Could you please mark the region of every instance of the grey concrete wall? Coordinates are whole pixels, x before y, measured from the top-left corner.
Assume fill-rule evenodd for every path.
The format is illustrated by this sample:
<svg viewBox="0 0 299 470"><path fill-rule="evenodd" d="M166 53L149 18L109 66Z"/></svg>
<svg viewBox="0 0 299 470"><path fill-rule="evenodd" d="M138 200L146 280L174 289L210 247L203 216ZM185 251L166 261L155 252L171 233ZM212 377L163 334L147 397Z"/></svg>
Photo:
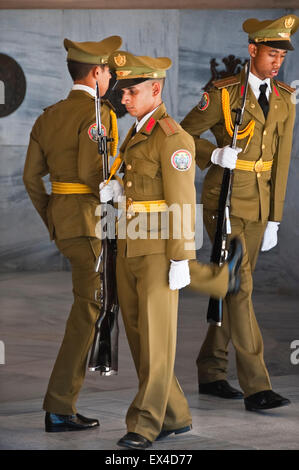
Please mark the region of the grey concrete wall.
<svg viewBox="0 0 299 470"><path fill-rule="evenodd" d="M66 265L62 256L57 252L54 243L50 244L47 232L38 215L33 208L22 184L22 174L30 132L34 122L44 107L48 106L67 96L72 84L66 66L66 53L63 47L64 37L79 41L98 40L109 35L118 34L124 38L123 48L140 55L152 55L169 56L174 62L165 89L165 100L170 113L177 115L179 11L157 10L142 11L78 10L58 10L8 11L2 10L0 14L0 36L1 52L12 57L21 65L27 79L27 90L25 99L20 108L10 115L0 119L0 253L0 271L47 269L63 269ZM133 121L129 115L119 121L120 135L120 142L125 136L126 131Z"/></svg>
<svg viewBox="0 0 299 470"><path fill-rule="evenodd" d="M241 25L247 17L273 18L286 14L291 10L270 10L121 10L54 10L0 11L0 34L1 52L14 58L22 67L26 75L27 89L25 100L19 109L11 115L0 119L0 251L1 271L28 270L64 269L66 265L54 246L49 241L46 229L32 207L23 187L21 176L31 127L43 108L65 97L71 85L65 63L65 52L62 46L63 38L68 37L78 41L99 39L112 34L120 34L124 40L123 47L137 54L170 56L175 64L169 73L164 97L169 111L178 121L197 103L200 90L210 78L209 62L211 57L221 60L224 55L233 54L245 59L247 55L247 41ZM297 288L299 279L297 236L299 232L298 210L299 140L298 118L295 129L293 152L284 217L279 233L279 245L268 253L261 254L257 268L257 273L271 289ZM297 51L289 53L280 75L281 79L289 83L299 78L298 52L299 48L299 34L292 39ZM121 140L133 119L127 116L119 121ZM206 238L198 256L203 260L208 260L210 248ZM199 194L203 176L198 169L196 181Z"/></svg>

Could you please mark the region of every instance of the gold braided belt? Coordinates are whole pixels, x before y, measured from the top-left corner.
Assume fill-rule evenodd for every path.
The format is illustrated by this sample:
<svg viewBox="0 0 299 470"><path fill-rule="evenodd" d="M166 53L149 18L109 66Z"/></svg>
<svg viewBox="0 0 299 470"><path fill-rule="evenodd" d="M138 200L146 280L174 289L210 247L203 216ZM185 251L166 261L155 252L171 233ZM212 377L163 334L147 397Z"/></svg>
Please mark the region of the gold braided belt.
<svg viewBox="0 0 299 470"><path fill-rule="evenodd" d="M52 193L55 194L91 194L93 191L87 185L79 183L74 183L56 182L52 182Z"/></svg>
<svg viewBox="0 0 299 470"><path fill-rule="evenodd" d="M140 213L167 212L168 210L168 206L165 200L140 201L133 201L132 198L127 198L126 201L126 205L127 217L129 218L135 213Z"/></svg>
<svg viewBox="0 0 299 470"><path fill-rule="evenodd" d="M252 161L242 160L237 160L235 169L247 171L254 171L257 173L257 177L261 177L261 172L270 171L272 167L273 163L273 160L267 161L263 161L261 157L257 162Z"/></svg>

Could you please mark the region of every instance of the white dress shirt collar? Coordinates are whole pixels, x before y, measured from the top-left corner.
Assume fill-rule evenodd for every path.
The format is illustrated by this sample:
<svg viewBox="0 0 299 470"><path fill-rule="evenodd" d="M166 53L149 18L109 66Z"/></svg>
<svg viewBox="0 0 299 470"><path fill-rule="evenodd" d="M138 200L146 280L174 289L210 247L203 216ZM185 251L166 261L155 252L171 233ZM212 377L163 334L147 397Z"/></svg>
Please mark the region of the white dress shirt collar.
<svg viewBox="0 0 299 470"><path fill-rule="evenodd" d="M96 95L95 89L92 88L88 86L80 84L74 84L72 88L72 90L79 90L84 91L88 93L93 97L97 96Z"/></svg>
<svg viewBox="0 0 299 470"><path fill-rule="evenodd" d="M147 114L139 121L136 119L135 125L136 127L136 132L138 132L142 127L145 123L151 116L156 110L160 105L155 108L155 109L151 111Z"/></svg>
<svg viewBox="0 0 299 470"><path fill-rule="evenodd" d="M260 79L255 75L251 72L250 71L249 78L249 83L252 90L257 100L258 100L260 93L260 88L259 90L260 85L265 84L265 83L268 85L266 91L266 95L268 100L269 100L269 96L272 91L271 89L271 85L270 78L267 78L263 80Z"/></svg>

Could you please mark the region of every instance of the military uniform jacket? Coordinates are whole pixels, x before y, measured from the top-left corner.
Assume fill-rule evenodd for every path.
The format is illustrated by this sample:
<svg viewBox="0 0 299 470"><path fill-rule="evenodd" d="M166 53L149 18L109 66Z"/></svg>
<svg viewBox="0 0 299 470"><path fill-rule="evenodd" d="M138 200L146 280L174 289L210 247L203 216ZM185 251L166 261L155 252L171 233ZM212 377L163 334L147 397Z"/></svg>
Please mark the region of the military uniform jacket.
<svg viewBox="0 0 299 470"><path fill-rule="evenodd" d="M231 201L231 214L238 217L254 221L263 220L280 221L282 217L287 181L290 160L295 112L295 106L290 99L292 90L288 85L271 79L271 91L269 101L269 110L267 120L249 85L242 125L239 130L244 129L251 119L255 120L255 127L254 134L246 150L248 137L242 140L237 140L237 146L244 150L237 155L240 160L257 161L262 157L263 161L273 160L272 170L262 172L258 178L255 171L234 170L234 174ZM214 83L214 87L208 95L206 94L204 103L200 102L185 118L181 124L184 129L194 137L196 148L196 162L202 170L211 166L205 179L203 189L202 200L204 207L213 210L217 209L223 170L219 165L213 165L210 160L213 150L217 147L223 147L231 144L231 138L226 130L221 98L221 90L224 86L229 92L231 110L241 106L245 75L244 69L240 74ZM217 140L217 146L205 139L201 138L201 134L209 128ZM234 123L234 112L231 119Z"/></svg>
<svg viewBox="0 0 299 470"><path fill-rule="evenodd" d="M98 153L98 147L94 136L95 126L95 109L94 98L87 92L80 90L72 90L67 98L45 109L44 113L37 119L32 130L25 164L23 180L33 204L49 230L51 239L64 239L81 236L95 236L95 227L97 220L94 213L99 202L99 184L102 180L102 160ZM91 188L93 194L47 194L42 178L50 173L50 181L85 184ZM101 108L102 125L109 136L111 126L110 109L109 103L105 102Z"/></svg>
<svg viewBox="0 0 299 470"><path fill-rule="evenodd" d="M165 232L165 217L161 223L162 213L156 215L158 219L149 218L155 214L137 214L127 221L127 230L124 237L119 234L118 243L118 255L130 257L161 253L165 253L169 259L191 259L195 257L194 240L195 188L194 184L195 172L195 150L193 138L183 130L166 112L166 108L162 103L133 138L131 139L132 127L120 149L125 165L125 172L123 180L126 199L134 201L150 201L165 200L169 208L174 204L179 207L182 215L181 220L174 218L172 211L169 211L169 230ZM130 231L141 215L146 216L142 219L145 223L141 237L132 240ZM188 220L184 220L182 209L184 204L188 205L191 215Z"/></svg>

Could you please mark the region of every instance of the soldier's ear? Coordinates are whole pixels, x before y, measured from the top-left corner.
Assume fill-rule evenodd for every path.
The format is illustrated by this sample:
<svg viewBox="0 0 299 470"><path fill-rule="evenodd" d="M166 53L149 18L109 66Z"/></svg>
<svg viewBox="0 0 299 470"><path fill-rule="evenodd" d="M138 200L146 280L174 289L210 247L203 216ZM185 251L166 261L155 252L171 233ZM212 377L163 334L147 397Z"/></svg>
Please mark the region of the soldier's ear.
<svg viewBox="0 0 299 470"><path fill-rule="evenodd" d="M257 50L258 48L256 44L250 43L248 46L248 50L251 57L256 57L257 53Z"/></svg>
<svg viewBox="0 0 299 470"><path fill-rule="evenodd" d="M160 94L161 90L161 84L158 82L153 82L152 84L152 88L153 96L156 96Z"/></svg>
<svg viewBox="0 0 299 470"><path fill-rule="evenodd" d="M92 72L93 78L98 79L100 76L101 78L101 76L103 72L103 68L102 70L101 66L95 66L94 68L93 66Z"/></svg>

